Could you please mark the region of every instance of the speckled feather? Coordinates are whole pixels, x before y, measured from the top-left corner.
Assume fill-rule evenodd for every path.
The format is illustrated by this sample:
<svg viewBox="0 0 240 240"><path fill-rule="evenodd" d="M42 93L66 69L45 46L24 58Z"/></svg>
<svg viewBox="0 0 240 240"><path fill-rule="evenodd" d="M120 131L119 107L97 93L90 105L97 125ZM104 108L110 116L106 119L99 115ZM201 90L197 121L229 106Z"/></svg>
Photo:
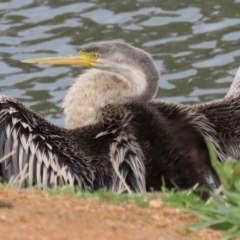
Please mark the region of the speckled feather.
<svg viewBox="0 0 240 240"><path fill-rule="evenodd" d="M83 188L89 190L94 190L105 187L123 192L127 190L122 188L121 182L116 181L116 175L112 165L116 159L121 173L123 161L125 170L129 172L124 174L124 180L129 183L129 187L134 191L145 191L144 168L141 150L136 149L137 144L131 135L126 136L127 122L124 123L121 129L121 115L118 108L119 118L119 122L115 124L119 130L97 138L95 137L103 131L104 121L104 116L98 124L74 130L68 130L53 125L26 107L16 100L5 96L0 96L0 156L4 156L13 150L13 154L2 162L1 169L1 174L4 181L8 181L13 177L17 177L27 163L27 177L33 185L44 187L55 185L79 185ZM113 139L116 153L111 153L117 157L109 161L110 154L109 153ZM26 180L21 187L26 187ZM124 152L121 148L124 143ZM125 139L123 144L121 138ZM136 181L131 180L136 177ZM141 173L139 177L138 171Z"/></svg>

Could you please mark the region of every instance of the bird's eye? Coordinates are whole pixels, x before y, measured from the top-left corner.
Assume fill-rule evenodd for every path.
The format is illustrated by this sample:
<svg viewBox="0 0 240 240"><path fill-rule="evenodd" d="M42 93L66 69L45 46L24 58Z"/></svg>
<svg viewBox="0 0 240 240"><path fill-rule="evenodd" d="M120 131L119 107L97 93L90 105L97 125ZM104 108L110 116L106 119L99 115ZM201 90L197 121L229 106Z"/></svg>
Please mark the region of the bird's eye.
<svg viewBox="0 0 240 240"><path fill-rule="evenodd" d="M91 54L92 59L96 59L100 56L99 55L98 53L92 53L92 56Z"/></svg>

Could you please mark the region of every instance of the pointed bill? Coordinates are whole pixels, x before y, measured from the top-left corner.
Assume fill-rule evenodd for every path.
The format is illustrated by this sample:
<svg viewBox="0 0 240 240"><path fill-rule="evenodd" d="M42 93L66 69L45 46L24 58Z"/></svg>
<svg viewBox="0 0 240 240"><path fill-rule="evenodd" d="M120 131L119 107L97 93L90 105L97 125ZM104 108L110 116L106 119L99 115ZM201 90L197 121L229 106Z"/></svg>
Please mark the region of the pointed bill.
<svg viewBox="0 0 240 240"><path fill-rule="evenodd" d="M44 64L61 65L78 65L87 67L91 67L91 63L94 63L94 61L91 56L91 53L85 52L80 52L75 55L64 56L47 58L43 58L24 60L20 62L34 64Z"/></svg>

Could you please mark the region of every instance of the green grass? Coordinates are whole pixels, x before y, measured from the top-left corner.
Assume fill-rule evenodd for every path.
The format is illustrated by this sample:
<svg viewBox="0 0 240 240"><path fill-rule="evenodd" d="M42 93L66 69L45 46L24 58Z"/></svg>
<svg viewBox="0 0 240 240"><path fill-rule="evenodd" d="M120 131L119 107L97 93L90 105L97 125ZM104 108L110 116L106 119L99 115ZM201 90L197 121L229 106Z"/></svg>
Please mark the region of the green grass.
<svg viewBox="0 0 240 240"><path fill-rule="evenodd" d="M180 208L190 212L194 214L199 217L202 221L198 223L193 224L190 228L195 229L200 229L210 227L215 229L227 231L224 239L230 239L240 237L240 161L233 159L229 159L223 164L218 161L216 154L214 150L209 141L206 140L208 145L209 151L211 158L212 165L218 174L221 180L222 185L218 191L214 192L210 192L211 198L205 203L192 194L189 194L185 191L168 191L164 190L163 201L171 206Z"/></svg>
<svg viewBox="0 0 240 240"><path fill-rule="evenodd" d="M240 161L233 159L228 159L223 165L218 161L216 154L213 148L209 142L207 142L208 144L212 164L214 168L220 177L222 184L220 188L220 193L211 192L211 202L199 207L193 206L190 208L192 213L193 213L203 220L202 222L194 225L194 228L199 229L206 227L212 227L218 229L228 231L224 239L229 239L234 238L240 236Z"/></svg>
<svg viewBox="0 0 240 240"><path fill-rule="evenodd" d="M80 188L64 187L63 188L47 189L45 190L50 194L64 194L84 199L89 198L96 198L103 202L111 204L119 205L120 204L126 204L133 203L142 208L144 208L148 207L149 197L146 193L146 195L133 193L127 194L118 194L114 192L112 192L106 189L101 189L97 191L92 193L85 191L81 190Z"/></svg>
<svg viewBox="0 0 240 240"><path fill-rule="evenodd" d="M95 198L105 203L117 205L124 204L128 204L132 203L137 205L138 207L143 208L147 208L149 204L149 200L153 199L160 198L159 195L161 194L144 194L136 193L120 194L110 191L106 189L101 189L97 191L93 192L91 192L85 191L78 187L73 187L65 185L66 186L60 187L45 188L44 191L50 195L54 195L63 194L74 197L84 199L91 198ZM11 187L16 188L18 188L18 183L4 183L0 182L0 187L11 188ZM27 189L39 189L29 184L28 185ZM23 192L26 189L22 189Z"/></svg>

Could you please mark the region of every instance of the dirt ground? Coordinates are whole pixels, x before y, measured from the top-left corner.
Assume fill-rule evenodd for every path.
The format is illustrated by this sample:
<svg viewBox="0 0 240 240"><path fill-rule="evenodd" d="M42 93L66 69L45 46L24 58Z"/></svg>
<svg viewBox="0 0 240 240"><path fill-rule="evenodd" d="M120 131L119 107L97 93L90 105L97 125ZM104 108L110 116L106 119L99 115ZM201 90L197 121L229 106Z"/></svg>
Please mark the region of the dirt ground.
<svg viewBox="0 0 240 240"><path fill-rule="evenodd" d="M81 199L63 194L57 195L50 195L46 193L33 190L22 191L11 188L0 187L0 240L69 240L86 240L106 240L110 239L137 240L182 240L195 239L201 240L206 239L213 240L222 238L223 233L207 229L199 231L193 232L188 229L189 224L198 220L193 216L162 204L160 200L151 200L148 208L140 208L133 204L119 205L110 205L93 198L85 199Z"/></svg>

